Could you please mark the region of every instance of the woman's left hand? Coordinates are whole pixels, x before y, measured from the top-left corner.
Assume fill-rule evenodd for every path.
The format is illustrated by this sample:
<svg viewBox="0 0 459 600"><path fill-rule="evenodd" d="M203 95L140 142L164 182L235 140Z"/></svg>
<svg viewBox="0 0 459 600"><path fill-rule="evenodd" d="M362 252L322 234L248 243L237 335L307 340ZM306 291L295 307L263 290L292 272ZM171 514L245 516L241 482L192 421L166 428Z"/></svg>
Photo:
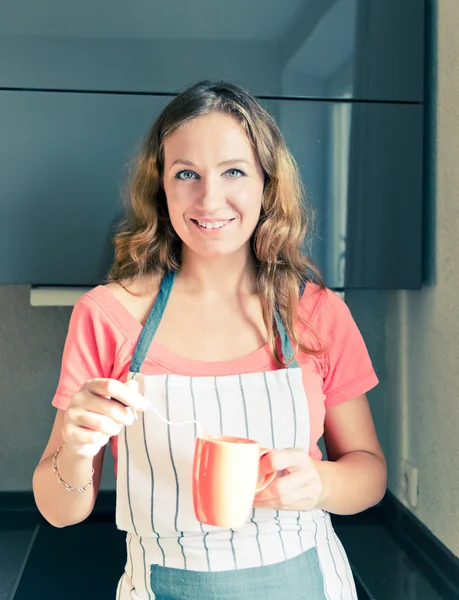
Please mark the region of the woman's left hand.
<svg viewBox="0 0 459 600"><path fill-rule="evenodd" d="M276 470L280 474L267 488L256 495L253 504L253 508L269 508L279 510L306 511L317 507L325 495L324 485L318 469L319 461L314 461L304 449L296 448L289 449L274 449L262 457L260 463L260 475L264 475Z"/></svg>

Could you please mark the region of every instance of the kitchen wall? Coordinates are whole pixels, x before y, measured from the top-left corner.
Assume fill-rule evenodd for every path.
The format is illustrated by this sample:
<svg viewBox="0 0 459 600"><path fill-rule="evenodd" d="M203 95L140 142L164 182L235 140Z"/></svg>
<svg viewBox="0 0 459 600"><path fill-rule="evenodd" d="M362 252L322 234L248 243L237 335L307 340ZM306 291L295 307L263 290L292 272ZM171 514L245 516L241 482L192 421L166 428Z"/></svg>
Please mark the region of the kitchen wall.
<svg viewBox="0 0 459 600"><path fill-rule="evenodd" d="M419 470L419 504L412 511L455 555L459 556L459 401L459 268L458 251L459 229L459 166L459 70L459 6L455 0L441 0L436 9L434 28L430 41L436 56L428 71L427 92L427 126L426 135L427 157L425 176L427 199L425 219L425 249L424 266L426 286L420 291L371 292L358 291L347 294L347 299L363 331L381 378L380 389L370 395L377 425L386 453L389 469L389 489L404 503L401 472L402 460L409 459Z"/></svg>

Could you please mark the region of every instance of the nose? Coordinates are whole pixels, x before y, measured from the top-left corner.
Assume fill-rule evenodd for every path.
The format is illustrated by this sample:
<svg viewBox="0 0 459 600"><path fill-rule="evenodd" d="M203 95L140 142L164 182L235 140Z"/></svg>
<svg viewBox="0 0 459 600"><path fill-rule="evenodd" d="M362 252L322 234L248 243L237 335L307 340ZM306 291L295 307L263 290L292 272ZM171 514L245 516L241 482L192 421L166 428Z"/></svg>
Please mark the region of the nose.
<svg viewBox="0 0 459 600"><path fill-rule="evenodd" d="M215 212L225 203L225 199L222 187L218 175L217 177L211 175L201 178L199 190L195 202L196 208L204 213L210 213Z"/></svg>

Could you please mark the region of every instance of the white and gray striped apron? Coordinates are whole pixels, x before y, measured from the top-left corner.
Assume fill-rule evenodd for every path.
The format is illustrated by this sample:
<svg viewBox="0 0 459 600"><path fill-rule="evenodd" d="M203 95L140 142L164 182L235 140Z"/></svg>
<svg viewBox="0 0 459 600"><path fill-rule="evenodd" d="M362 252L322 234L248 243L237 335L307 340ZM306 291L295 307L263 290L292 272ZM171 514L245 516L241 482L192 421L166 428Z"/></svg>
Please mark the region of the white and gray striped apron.
<svg viewBox="0 0 459 600"><path fill-rule="evenodd" d="M116 592L116 600L262 600L288 598L292 600L357 600L354 583L345 552L333 529L328 513L318 509L304 512L253 509L246 523L238 530L202 525L195 517L192 498L192 466L197 423L176 427L163 422L153 410L148 410L132 425L121 430L118 441L118 462L116 519L117 527L126 532L127 562ZM253 438L266 448L309 448L310 426L308 405L300 369L295 359L288 368L267 372L211 377L194 377L172 374L143 376L140 370L167 303L175 279L173 273L164 276L157 299L139 338L128 376L138 378L140 394L169 422L197 421L207 433ZM291 358L293 351L281 321L276 319L285 359Z"/></svg>

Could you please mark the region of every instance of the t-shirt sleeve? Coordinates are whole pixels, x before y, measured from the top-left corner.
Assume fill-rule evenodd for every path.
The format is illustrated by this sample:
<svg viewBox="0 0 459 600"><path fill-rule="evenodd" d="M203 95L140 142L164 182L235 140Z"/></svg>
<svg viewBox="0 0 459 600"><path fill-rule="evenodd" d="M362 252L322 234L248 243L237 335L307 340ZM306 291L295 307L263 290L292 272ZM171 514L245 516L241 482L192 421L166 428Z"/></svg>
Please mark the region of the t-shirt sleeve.
<svg viewBox="0 0 459 600"><path fill-rule="evenodd" d="M320 298L315 309L313 318L311 323L315 328L325 348L326 352L323 362L323 392L325 396L325 406L329 407L364 394L377 385L378 380L365 343L356 323L347 305L336 293L328 289L320 294Z"/></svg>
<svg viewBox="0 0 459 600"><path fill-rule="evenodd" d="M57 389L51 405L57 408L67 409L71 398L83 385L87 380L96 377L110 377L113 367L116 349L116 341L113 332L113 325L104 311L92 297L86 294L76 302L72 312L62 358L61 370Z"/></svg>

